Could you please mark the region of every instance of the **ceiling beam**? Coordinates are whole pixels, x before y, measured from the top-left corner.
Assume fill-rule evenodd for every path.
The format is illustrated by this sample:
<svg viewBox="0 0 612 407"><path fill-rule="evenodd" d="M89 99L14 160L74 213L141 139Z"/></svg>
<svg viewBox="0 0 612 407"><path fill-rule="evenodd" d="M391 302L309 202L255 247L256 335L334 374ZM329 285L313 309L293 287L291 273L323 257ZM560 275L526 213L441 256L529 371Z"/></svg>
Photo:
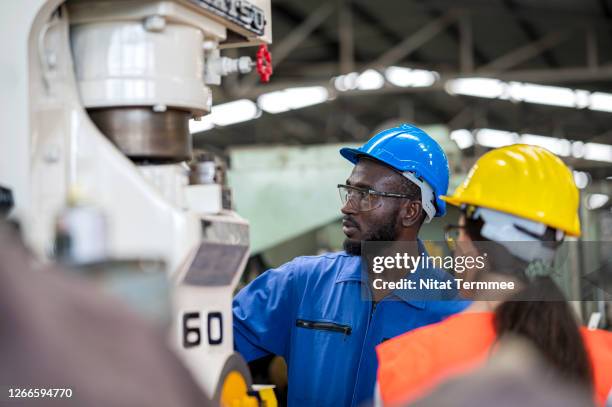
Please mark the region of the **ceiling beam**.
<svg viewBox="0 0 612 407"><path fill-rule="evenodd" d="M540 36L535 27L530 21L517 14L517 11L520 7L516 4L514 0L504 0L503 3L510 12L522 31L524 32L529 42L537 41ZM561 66L549 48L540 52L540 55L548 66L555 68Z"/></svg>
<svg viewBox="0 0 612 407"><path fill-rule="evenodd" d="M418 49L437 35L449 25L453 23L457 18L457 11L451 10L440 17L428 23L412 34L408 36L401 42L379 56L370 66L373 67L384 67L392 65L405 58Z"/></svg>
<svg viewBox="0 0 612 407"><path fill-rule="evenodd" d="M298 26L291 31L279 42L274 45L272 49L274 53L273 65L278 65L288 57L290 53L294 51L302 42L310 36L312 32L318 28L331 15L334 10L333 4L325 3L315 10Z"/></svg>
<svg viewBox="0 0 612 407"><path fill-rule="evenodd" d="M570 35L570 30L563 30L550 33L535 41L517 48L501 56L478 69L477 72L486 71L505 71L511 68L529 60L534 57L543 53L543 52L556 46L567 39Z"/></svg>
<svg viewBox="0 0 612 407"><path fill-rule="evenodd" d="M274 14L287 22L292 27L296 27L304 23L304 21L308 18L288 4L283 2L274 3L272 10ZM334 55L338 53L339 45L337 39L327 33L320 27L316 27L312 33L312 38L320 42L329 53Z"/></svg>
<svg viewBox="0 0 612 407"><path fill-rule="evenodd" d="M460 47L461 39L461 28L460 26L461 22L458 24L449 25L446 29L447 34L454 40L458 47ZM472 47L473 55L475 60L478 64L482 64L487 63L489 59L480 49L473 41ZM435 8L428 8L429 12L433 17L438 17L443 13ZM461 16L469 15L472 12L464 9L459 11L461 19Z"/></svg>
<svg viewBox="0 0 612 407"><path fill-rule="evenodd" d="M360 18L361 20L375 29L391 44L398 44L405 38L389 28L388 24L383 20L377 17L365 7L367 6L354 1L351 4L354 15ZM411 53L411 61L420 62L424 60L417 49Z"/></svg>
<svg viewBox="0 0 612 407"><path fill-rule="evenodd" d="M459 27L459 70L464 73L471 73L474 69L474 46L472 24L470 14L464 13L460 18L458 23Z"/></svg>
<svg viewBox="0 0 612 407"><path fill-rule="evenodd" d="M345 74L354 71L354 67L355 63L354 58L354 51L355 47L354 40L353 15L351 4L351 0L338 0L338 34L340 46L339 56L340 66L340 73Z"/></svg>
<svg viewBox="0 0 612 407"><path fill-rule="evenodd" d="M586 28L586 54L587 66L594 70L597 70L599 63L599 53L597 36L596 31L591 27Z"/></svg>
<svg viewBox="0 0 612 407"><path fill-rule="evenodd" d="M535 22L561 23L568 27L583 27L587 25L595 26L609 30L612 29L612 14L601 13L597 12L593 13L586 13L582 7L578 7L574 10L570 11L560 10L556 8L550 8L531 6L528 3L522 2L521 6L515 10L515 16L519 17L528 21ZM461 0L461 6L468 10L478 19L488 19L503 18L508 16L508 10L503 7L496 1L484 0ZM457 0L423 0L419 2L412 2L413 6L420 7L421 10L426 11L433 7L437 9L445 10L451 7L457 7ZM605 0L599 0L602 9L610 9ZM531 4L538 4L538 2L534 2ZM581 3L574 3L578 5Z"/></svg>

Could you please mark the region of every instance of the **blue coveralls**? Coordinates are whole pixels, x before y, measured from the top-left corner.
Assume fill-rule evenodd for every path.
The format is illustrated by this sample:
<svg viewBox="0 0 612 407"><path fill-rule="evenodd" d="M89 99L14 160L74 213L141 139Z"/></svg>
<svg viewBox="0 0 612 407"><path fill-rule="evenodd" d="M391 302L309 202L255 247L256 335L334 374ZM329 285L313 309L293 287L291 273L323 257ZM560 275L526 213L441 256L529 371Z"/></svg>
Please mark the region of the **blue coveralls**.
<svg viewBox="0 0 612 407"><path fill-rule="evenodd" d="M448 300L442 301L415 301L403 297L400 291L391 294L376 305L362 297L361 258L340 252L313 256L298 257L276 269L268 270L239 292L233 301L235 349L249 361L271 354L284 356L288 366L288 406L357 406L372 399L376 380L377 361L374 347L379 343L413 329L442 320L447 316L461 311L468 305L467 301ZM438 270L428 270L436 279L445 280L451 277Z"/></svg>

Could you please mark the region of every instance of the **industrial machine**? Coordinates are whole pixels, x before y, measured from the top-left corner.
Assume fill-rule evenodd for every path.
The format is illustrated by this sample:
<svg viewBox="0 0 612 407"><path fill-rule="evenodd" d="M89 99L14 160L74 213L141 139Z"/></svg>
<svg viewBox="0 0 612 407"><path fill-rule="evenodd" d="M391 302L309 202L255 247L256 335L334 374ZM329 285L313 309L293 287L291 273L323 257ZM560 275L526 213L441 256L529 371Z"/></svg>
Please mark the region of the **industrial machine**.
<svg viewBox="0 0 612 407"><path fill-rule="evenodd" d="M97 270L115 262L150 274L161 268L172 285L172 341L202 388L221 405L255 405L267 395L253 390L245 362L233 352L231 298L249 254L248 223L233 212L215 160L205 156L193 157L188 122L210 112L212 103L210 85L219 85L222 76L235 72L247 73L255 64L248 58L230 59L219 55L222 48L268 44L271 40L270 0L23 0L3 2L0 6L0 30L3 41L0 66L3 96L0 112L0 205L19 226L26 244L43 260L63 259L75 266L98 265ZM258 65L269 76L270 60L264 58Z"/></svg>

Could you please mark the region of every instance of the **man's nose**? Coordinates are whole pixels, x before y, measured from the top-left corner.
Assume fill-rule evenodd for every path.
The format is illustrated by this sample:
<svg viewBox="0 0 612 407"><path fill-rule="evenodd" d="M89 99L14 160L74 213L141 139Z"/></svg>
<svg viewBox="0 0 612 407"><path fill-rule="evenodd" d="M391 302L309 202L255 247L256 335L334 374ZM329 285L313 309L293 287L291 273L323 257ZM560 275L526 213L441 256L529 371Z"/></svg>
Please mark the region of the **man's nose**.
<svg viewBox="0 0 612 407"><path fill-rule="evenodd" d="M355 208L353 204L349 198L341 208L341 211L344 215L355 214L358 212Z"/></svg>

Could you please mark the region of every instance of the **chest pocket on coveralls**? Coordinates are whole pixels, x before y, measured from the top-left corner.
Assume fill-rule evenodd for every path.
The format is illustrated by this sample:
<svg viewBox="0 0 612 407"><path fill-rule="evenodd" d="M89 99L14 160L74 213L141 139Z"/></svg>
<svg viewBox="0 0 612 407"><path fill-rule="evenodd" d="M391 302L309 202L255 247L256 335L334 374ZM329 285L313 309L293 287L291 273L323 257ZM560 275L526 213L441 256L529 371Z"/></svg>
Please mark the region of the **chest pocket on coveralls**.
<svg viewBox="0 0 612 407"><path fill-rule="evenodd" d="M302 328L342 333L345 335L350 335L352 330L351 326L336 323L332 322L318 321L313 321L301 319L297 319L296 322L296 326Z"/></svg>
<svg viewBox="0 0 612 407"><path fill-rule="evenodd" d="M310 405L324 406L323 400L329 400L328 393L337 395L338 391L347 391L345 384L338 381L343 375L337 375L336 372L346 372L351 359L348 353L351 346L347 346L347 341L351 338L352 329L351 325L328 321L305 318L296 320L292 349L301 354L293 358L293 363L290 367L290 373L301 377L299 385L290 390L291 397L294 401Z"/></svg>

